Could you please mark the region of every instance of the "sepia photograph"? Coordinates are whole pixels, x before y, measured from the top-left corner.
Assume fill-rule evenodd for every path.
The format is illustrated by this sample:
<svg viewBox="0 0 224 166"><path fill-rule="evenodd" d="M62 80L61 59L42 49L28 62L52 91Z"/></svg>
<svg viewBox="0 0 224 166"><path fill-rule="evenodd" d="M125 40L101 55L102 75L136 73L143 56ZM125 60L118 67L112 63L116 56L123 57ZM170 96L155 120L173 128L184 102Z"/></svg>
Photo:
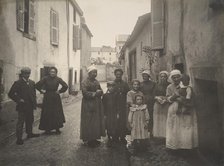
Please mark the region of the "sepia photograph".
<svg viewBox="0 0 224 166"><path fill-rule="evenodd" d="M0 166L224 166L224 0L0 0Z"/></svg>

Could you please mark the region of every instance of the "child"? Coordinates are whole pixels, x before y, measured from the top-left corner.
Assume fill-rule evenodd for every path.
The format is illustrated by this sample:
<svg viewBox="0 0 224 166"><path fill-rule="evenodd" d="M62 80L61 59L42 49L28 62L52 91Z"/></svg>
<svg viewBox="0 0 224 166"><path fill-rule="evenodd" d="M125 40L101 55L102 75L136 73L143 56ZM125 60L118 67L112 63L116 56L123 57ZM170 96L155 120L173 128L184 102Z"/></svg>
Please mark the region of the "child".
<svg viewBox="0 0 224 166"><path fill-rule="evenodd" d="M150 118L149 115L148 111L147 106L146 104L143 104L143 95L136 95L135 98L135 104L134 104L130 107L130 111L128 117L128 121L131 127L131 135L133 142L134 150L138 151L142 151L146 150L147 146L147 142L146 142L149 137L148 129L149 119Z"/></svg>
<svg viewBox="0 0 224 166"><path fill-rule="evenodd" d="M128 115L130 108L135 101L135 97L136 95L140 95L144 96L144 95L140 90L140 81L136 79L135 78L132 82L132 90L130 90L127 94L127 115ZM128 130L130 131L131 129L129 123L127 125Z"/></svg>
<svg viewBox="0 0 224 166"><path fill-rule="evenodd" d="M178 93L170 97L172 98L169 99L174 100L176 99L178 103L178 110L177 114L183 113L184 114L190 114L189 110L193 107L193 103L192 96L193 95L192 88L189 84L190 82L190 77L187 75L182 75L180 86Z"/></svg>
<svg viewBox="0 0 224 166"><path fill-rule="evenodd" d="M107 91L103 96L103 98L104 112L106 120L106 127L108 138L108 146L111 146L112 141L117 141L118 139L118 133L117 127L119 116L119 115L116 111L116 109L114 109L115 105L115 101L114 84L115 86L114 82L111 81L107 83Z"/></svg>

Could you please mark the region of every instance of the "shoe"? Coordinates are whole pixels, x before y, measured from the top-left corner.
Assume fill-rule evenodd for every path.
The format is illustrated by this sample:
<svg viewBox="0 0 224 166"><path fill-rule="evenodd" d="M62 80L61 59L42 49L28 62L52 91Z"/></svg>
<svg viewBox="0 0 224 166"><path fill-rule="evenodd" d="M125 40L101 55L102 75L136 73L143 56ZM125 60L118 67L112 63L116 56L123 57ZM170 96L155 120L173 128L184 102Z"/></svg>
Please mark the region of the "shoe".
<svg viewBox="0 0 224 166"><path fill-rule="evenodd" d="M22 139L17 139L16 144L19 145L23 145L24 143Z"/></svg>
<svg viewBox="0 0 224 166"><path fill-rule="evenodd" d="M35 134L31 133L33 134L29 134L28 133L27 138L31 138L38 137L41 135L39 134Z"/></svg>
<svg viewBox="0 0 224 166"><path fill-rule="evenodd" d="M51 134L51 131L49 130L45 130L44 134L49 135Z"/></svg>
<svg viewBox="0 0 224 166"><path fill-rule="evenodd" d="M57 134L61 134L61 131L58 129L57 128L55 133Z"/></svg>
<svg viewBox="0 0 224 166"><path fill-rule="evenodd" d="M126 145L127 144L127 140L125 138L121 138L120 141L122 144Z"/></svg>

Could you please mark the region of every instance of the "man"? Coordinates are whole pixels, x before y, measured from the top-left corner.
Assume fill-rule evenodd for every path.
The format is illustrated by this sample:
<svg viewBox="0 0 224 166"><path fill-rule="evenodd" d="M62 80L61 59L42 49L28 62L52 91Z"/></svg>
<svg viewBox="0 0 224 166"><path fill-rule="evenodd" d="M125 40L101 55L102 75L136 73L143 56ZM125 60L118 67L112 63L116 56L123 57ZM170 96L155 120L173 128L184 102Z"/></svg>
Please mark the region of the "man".
<svg viewBox="0 0 224 166"><path fill-rule="evenodd" d="M27 67L25 67L21 69L20 79L17 81L15 81L10 90L8 94L9 98L10 98L15 102L17 103L16 110L17 112L18 110L18 120L16 128L16 132L17 140L16 144L18 145L22 145L23 143L22 137L23 133L23 126L25 121L26 128L27 138L39 137L39 134L33 134L32 131L32 125L34 120L33 111L36 107L36 99L35 82L29 79L31 73L31 69Z"/></svg>
<svg viewBox="0 0 224 166"><path fill-rule="evenodd" d="M125 138L127 133L127 109L126 104L127 92L129 91L129 87L127 83L126 82L122 80L123 73L122 69L115 69L114 73L116 78L115 78L114 82L115 100L116 98L115 106L117 110L119 118L118 119L118 127L119 125L118 132L118 140L120 137L120 141L124 144L128 143L127 142Z"/></svg>

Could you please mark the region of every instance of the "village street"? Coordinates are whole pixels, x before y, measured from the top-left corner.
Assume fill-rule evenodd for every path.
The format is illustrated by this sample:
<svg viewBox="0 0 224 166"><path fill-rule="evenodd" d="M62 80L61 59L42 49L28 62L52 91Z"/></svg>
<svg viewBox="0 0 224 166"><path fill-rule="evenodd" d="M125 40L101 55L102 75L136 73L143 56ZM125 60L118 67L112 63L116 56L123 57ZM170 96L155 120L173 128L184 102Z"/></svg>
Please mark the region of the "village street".
<svg viewBox="0 0 224 166"><path fill-rule="evenodd" d="M132 156L128 151L126 147L120 144L116 145L109 149L106 144L107 140L106 138L101 139L102 143L98 148L91 148L84 146L79 138L80 117L81 103L81 94L76 99L71 102L64 105L64 110L66 118L66 122L61 134L59 135L54 134L50 135L45 135L38 129L38 125L34 126L34 133L41 133L40 138L26 139L24 133L24 145L20 146L16 145L14 141L10 143L0 150L0 165L5 166L78 166L129 166L127 165L136 166L181 166L196 166L205 165L197 158L197 154L194 152L190 155L174 154L167 152L163 143L158 143L151 141L151 145L146 153L140 154L136 156ZM101 85L105 92L105 84L101 84Z"/></svg>

